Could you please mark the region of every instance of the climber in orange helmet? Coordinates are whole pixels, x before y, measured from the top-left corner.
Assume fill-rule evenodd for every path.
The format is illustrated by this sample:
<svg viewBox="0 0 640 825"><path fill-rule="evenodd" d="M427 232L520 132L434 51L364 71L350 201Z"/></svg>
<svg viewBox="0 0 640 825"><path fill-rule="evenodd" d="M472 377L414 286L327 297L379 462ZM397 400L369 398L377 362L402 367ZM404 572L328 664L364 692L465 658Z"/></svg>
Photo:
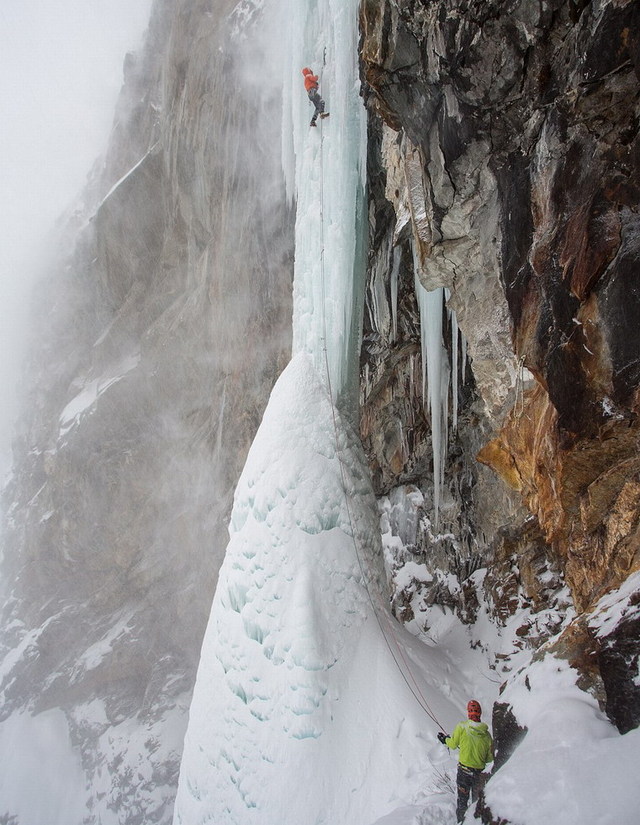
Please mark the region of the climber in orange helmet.
<svg viewBox="0 0 640 825"><path fill-rule="evenodd" d="M310 127L315 127L318 116L323 119L329 116L329 112L325 112L325 103L319 93L318 76L314 74L310 68L306 67L301 70L304 77L305 90L307 91L310 101L314 104L315 110L310 123Z"/></svg>

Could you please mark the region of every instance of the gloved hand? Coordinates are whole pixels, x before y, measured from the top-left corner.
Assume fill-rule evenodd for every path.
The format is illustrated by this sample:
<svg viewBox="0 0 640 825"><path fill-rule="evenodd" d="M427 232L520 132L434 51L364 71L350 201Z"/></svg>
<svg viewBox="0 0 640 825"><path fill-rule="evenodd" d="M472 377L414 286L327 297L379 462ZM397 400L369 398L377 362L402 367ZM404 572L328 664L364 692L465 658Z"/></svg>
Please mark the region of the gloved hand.
<svg viewBox="0 0 640 825"><path fill-rule="evenodd" d="M441 731L437 733L437 737L439 741L443 744L446 744L446 740L447 736L448 735Z"/></svg>

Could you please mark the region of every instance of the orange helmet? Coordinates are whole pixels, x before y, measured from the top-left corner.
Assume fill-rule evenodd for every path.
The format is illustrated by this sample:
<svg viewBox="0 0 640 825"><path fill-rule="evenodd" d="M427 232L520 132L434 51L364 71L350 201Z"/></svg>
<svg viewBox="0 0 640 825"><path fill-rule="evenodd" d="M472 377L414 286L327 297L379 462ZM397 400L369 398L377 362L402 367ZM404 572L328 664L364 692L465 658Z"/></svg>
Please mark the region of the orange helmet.
<svg viewBox="0 0 640 825"><path fill-rule="evenodd" d="M306 67L302 69L302 74L304 75L313 74L312 70L310 68Z"/></svg>
<svg viewBox="0 0 640 825"><path fill-rule="evenodd" d="M470 700L467 706L467 710L468 718L474 721L480 721L482 711L480 703L476 700Z"/></svg>

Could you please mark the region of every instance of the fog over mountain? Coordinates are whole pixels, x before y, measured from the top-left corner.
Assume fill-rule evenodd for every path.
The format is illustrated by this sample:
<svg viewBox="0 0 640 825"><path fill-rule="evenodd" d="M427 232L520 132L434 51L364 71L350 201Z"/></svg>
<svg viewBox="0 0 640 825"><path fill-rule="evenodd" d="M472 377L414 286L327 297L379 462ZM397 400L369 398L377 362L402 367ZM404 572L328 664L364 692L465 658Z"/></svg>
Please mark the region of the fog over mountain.
<svg viewBox="0 0 640 825"><path fill-rule="evenodd" d="M140 47L152 0L64 0L53 5L39 0L24 0L20 3L5 4L0 12L0 95L3 107L3 126L0 136L0 153L3 159L0 212L3 228L0 262L0 342L4 355L0 370L4 401L0 410L0 478L4 479L10 468L11 430L17 414L17 388L24 351L31 293L37 273L45 269L57 231L55 226L83 189L90 169L107 146L114 106L122 84L124 54Z"/></svg>

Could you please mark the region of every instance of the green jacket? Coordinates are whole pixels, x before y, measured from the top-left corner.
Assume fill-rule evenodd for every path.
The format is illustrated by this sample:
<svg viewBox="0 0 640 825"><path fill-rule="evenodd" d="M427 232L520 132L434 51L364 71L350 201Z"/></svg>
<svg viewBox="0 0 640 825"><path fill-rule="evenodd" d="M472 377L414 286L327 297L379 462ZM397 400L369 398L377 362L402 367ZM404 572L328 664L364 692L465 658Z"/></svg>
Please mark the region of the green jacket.
<svg viewBox="0 0 640 825"><path fill-rule="evenodd" d="M459 749L459 762L464 766L484 770L486 763L493 761L493 743L486 724L470 720L466 720L456 725L452 735L445 740L445 744L451 749Z"/></svg>

